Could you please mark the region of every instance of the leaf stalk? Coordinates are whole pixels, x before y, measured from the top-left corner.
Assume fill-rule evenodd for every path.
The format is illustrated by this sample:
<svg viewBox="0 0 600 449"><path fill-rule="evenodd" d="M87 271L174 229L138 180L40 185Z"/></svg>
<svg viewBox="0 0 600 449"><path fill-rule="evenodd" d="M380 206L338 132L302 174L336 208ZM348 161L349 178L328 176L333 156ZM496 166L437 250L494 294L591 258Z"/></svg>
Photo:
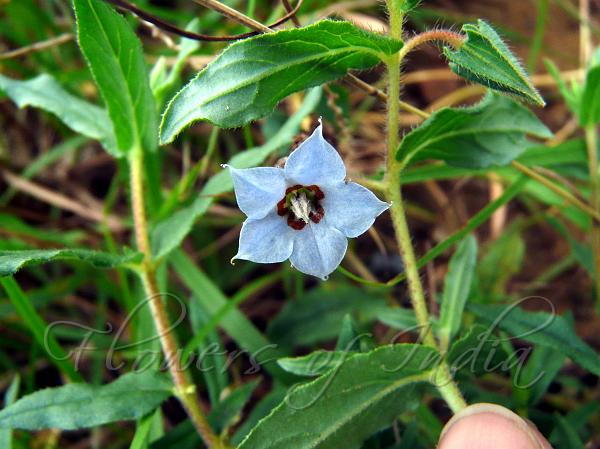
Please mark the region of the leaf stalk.
<svg viewBox="0 0 600 449"><path fill-rule="evenodd" d="M436 30L431 30L420 33L405 42L399 53L400 62L402 61L406 55L424 43L435 41L440 41L448 44L457 49L463 44L466 37L462 34L448 30L438 29Z"/></svg>

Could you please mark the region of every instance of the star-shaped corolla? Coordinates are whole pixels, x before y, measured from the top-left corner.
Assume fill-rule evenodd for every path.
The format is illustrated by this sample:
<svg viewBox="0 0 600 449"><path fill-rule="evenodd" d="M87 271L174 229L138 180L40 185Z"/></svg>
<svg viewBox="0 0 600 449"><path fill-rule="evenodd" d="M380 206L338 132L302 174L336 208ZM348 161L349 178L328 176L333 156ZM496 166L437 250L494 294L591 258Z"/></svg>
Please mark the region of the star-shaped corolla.
<svg viewBox="0 0 600 449"><path fill-rule="evenodd" d="M339 266L347 249L347 239L359 236L371 227L376 217L388 208L389 204L379 200L371 191L358 184L345 180L346 172L343 162L337 151L323 138L321 124L312 135L291 153L283 168L265 167L238 169L228 166L232 177L238 205L247 218L242 227L238 252L234 259L242 259L260 263L278 263L289 259L294 267L300 271L324 279Z"/></svg>

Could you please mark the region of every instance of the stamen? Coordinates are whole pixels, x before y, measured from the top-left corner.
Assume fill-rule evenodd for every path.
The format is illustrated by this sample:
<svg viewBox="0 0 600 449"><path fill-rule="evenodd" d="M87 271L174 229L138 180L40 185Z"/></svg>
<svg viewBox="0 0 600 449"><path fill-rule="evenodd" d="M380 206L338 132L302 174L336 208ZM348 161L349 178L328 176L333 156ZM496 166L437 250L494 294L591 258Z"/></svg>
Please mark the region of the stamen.
<svg viewBox="0 0 600 449"><path fill-rule="evenodd" d="M297 218L301 219L306 223L308 223L310 218L309 217L312 211L312 208L309 200L307 197L305 192L301 192L300 194L291 198L290 204L291 210Z"/></svg>
<svg viewBox="0 0 600 449"><path fill-rule="evenodd" d="M293 230L302 230L311 221L316 224L320 222L325 213L324 209L320 202L325 196L321 189L316 185L305 186L301 185L294 185L286 189L284 197L277 203L276 212L281 217L287 217L287 223Z"/></svg>

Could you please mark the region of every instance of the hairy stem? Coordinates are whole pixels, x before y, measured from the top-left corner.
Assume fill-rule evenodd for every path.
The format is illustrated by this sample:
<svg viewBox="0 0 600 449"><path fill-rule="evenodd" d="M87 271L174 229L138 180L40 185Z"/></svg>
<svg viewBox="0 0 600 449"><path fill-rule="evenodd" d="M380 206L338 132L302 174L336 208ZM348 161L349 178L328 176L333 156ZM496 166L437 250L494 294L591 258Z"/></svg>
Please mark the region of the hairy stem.
<svg viewBox="0 0 600 449"><path fill-rule="evenodd" d="M134 221L136 243L139 250L143 253L144 257L139 273L141 278L161 345L175 388L176 393L195 427L209 448L220 448L224 447L220 440L213 432L205 417L202 406L196 395L195 387L188 375L181 365L177 343L172 333L168 317L157 285L152 254L149 242L143 187L143 153L142 149L134 149L129 157L131 201Z"/></svg>
<svg viewBox="0 0 600 449"><path fill-rule="evenodd" d="M387 199L393 204L390 209L401 256L403 260L406 275L412 304L421 332L421 337L425 344L439 349L430 327L430 323L423 286L419 275L415 253L413 248L402 197L400 181L400 165L395 156L399 141L400 85L400 66L402 58L405 54L399 54L392 55L387 62L388 78L387 104L388 108L387 125L387 163L385 179L385 191ZM453 380L446 362L442 360L436 373L437 377L435 384L443 398L455 413L466 406L465 402L460 391ZM402 23L403 19L402 8L403 0L388 0L388 6L390 21L390 37L397 39L402 39Z"/></svg>
<svg viewBox="0 0 600 449"><path fill-rule="evenodd" d="M466 407L467 405L458 387L453 378L448 365L445 361L442 361L437 370L433 382L442 397L454 413L456 413Z"/></svg>
<svg viewBox="0 0 600 449"><path fill-rule="evenodd" d="M406 55L422 44L434 41L440 41L448 44L455 48L459 48L464 42L465 36L459 33L448 30L438 29L440 30L432 30L423 32L406 41L399 54L400 61L402 61Z"/></svg>

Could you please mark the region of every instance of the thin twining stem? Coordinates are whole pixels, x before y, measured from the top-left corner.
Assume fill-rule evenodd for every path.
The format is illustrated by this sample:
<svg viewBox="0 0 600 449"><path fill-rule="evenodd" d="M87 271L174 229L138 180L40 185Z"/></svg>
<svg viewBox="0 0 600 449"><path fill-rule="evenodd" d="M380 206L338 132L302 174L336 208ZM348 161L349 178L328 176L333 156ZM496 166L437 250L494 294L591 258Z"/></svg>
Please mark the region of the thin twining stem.
<svg viewBox="0 0 600 449"><path fill-rule="evenodd" d="M201 4L206 7L214 10L237 22L258 32L266 33L273 32L274 30L237 11L230 8L216 0L193 0L197 3ZM374 96L383 101L387 101L387 94L365 82L352 74L348 74L342 79L349 84L362 90L368 94ZM420 116L424 119L423 112L406 102L400 101L400 108L406 111ZM296 13L298 6L285 17Z"/></svg>
<svg viewBox="0 0 600 449"><path fill-rule="evenodd" d="M0 53L0 60L14 58L26 55L35 52L47 49L56 46L61 45L74 39L74 35L71 33L65 33L47 40L34 43L30 45L19 48L2 53Z"/></svg>
<svg viewBox="0 0 600 449"><path fill-rule="evenodd" d="M252 32L235 35L221 36L213 36L194 32L180 28L153 15L133 4L125 0L104 0L118 7L131 12L143 20L150 23L163 30L189 39L202 41L217 42L240 40L257 35L259 30ZM261 26L271 29L280 25L293 18L298 11L302 4L303 0L298 0L297 4L288 14L271 24L267 26L261 24ZM197 2L205 6L203 2ZM253 27L243 24L253 29Z"/></svg>

